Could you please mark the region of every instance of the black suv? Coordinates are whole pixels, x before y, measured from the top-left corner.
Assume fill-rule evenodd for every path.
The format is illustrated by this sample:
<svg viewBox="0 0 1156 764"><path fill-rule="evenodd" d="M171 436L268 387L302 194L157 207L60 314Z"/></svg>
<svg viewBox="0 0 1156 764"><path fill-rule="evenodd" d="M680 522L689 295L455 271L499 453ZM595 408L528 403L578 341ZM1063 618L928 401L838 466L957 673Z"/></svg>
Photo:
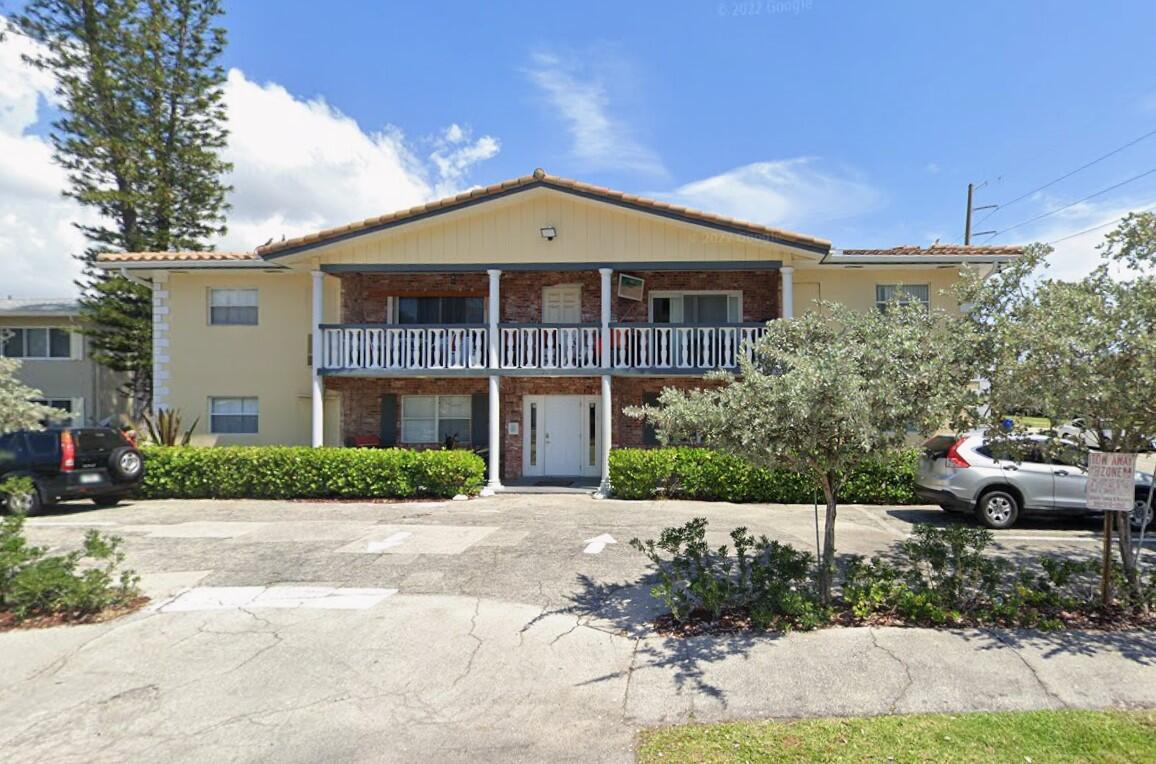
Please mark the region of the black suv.
<svg viewBox="0 0 1156 764"><path fill-rule="evenodd" d="M8 510L29 514L35 512L43 505L71 499L89 498L98 506L114 506L140 481L144 473L143 458L127 435L113 428L68 428L39 431L20 431L0 435L0 480L16 477L28 477L35 483L36 491L8 496L6 502Z"/></svg>

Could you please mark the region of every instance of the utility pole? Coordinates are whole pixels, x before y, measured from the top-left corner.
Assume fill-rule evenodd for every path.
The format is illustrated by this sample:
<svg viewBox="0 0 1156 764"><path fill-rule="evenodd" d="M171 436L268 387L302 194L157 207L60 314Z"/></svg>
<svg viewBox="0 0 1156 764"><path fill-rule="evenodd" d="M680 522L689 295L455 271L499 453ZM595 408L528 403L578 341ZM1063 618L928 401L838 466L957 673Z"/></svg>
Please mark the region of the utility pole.
<svg viewBox="0 0 1156 764"><path fill-rule="evenodd" d="M977 207L973 207L973 199L975 188L974 183L969 183L967 189L967 208L965 222L964 245L970 247L972 236L972 217L974 211L988 209L994 209L1000 206L995 204ZM995 230L979 232L975 235L985 235L997 233ZM981 188L986 185L986 181L979 187Z"/></svg>

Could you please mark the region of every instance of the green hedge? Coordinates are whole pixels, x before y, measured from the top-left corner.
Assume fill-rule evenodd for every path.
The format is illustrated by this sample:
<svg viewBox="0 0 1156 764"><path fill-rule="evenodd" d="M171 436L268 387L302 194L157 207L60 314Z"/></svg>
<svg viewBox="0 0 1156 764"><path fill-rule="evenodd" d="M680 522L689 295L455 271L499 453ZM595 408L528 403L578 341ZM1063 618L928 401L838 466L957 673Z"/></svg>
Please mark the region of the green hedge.
<svg viewBox="0 0 1156 764"><path fill-rule="evenodd" d="M262 446L241 447L145 447L146 474L138 493L144 498L241 498L264 499L324 498L372 499L376 498L449 497L460 493L475 494L484 485L485 463L477 454L462 450L432 450L325 448Z"/></svg>
<svg viewBox="0 0 1156 764"><path fill-rule="evenodd" d="M648 499L657 496L712 501L775 503L811 503L815 497L815 486L800 473L756 467L738 457L708 449L707 448L614 449L610 456L610 480L616 497L627 499ZM918 501L913 491L919 452L911 450L867 463L850 475L844 483L839 496L841 502L871 504L909 504Z"/></svg>

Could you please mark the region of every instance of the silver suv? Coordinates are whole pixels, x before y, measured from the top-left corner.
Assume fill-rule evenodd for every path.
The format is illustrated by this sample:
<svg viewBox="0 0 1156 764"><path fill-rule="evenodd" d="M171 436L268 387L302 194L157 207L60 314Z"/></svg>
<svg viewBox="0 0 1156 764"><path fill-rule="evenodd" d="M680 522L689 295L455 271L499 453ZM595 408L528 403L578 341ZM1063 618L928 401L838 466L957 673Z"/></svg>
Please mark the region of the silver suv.
<svg viewBox="0 0 1156 764"><path fill-rule="evenodd" d="M1042 514L1097 514L1086 505L1086 462L1081 450L1073 444L1061 450L1059 457L1047 458L1042 447L1044 437L1028 436L1018 458L1001 458L981 434L973 434L964 437L936 436L926 442L916 482L916 492L922 501L936 504L950 512L974 512L983 524L994 529L1010 529L1021 515ZM1152 475L1136 472L1136 504L1131 516L1132 528L1139 530L1146 511L1148 494L1152 489Z"/></svg>

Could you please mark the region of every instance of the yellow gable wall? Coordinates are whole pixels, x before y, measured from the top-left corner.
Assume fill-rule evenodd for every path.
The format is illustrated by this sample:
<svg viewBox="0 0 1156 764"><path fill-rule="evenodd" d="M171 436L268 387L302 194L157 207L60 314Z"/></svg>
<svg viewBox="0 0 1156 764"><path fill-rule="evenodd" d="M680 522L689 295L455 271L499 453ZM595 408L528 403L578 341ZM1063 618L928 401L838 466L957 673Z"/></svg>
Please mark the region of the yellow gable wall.
<svg viewBox="0 0 1156 764"><path fill-rule="evenodd" d="M249 271L206 270L169 274L167 287L169 304L169 379L161 384L168 386L167 406L180 410L187 425L199 417L193 441L197 445L295 444L306 445L310 442L310 410L311 370L307 362L308 338L311 331L311 278L308 274ZM209 398L214 396L259 398L259 433L255 435L215 435L210 433ZM209 325L208 319L209 288L258 288L258 326ZM333 396L326 396L326 444L339 445L339 403ZM337 278L326 278L326 321L338 321L340 296Z"/></svg>
<svg viewBox="0 0 1156 764"><path fill-rule="evenodd" d="M784 246L548 190L537 188L398 227L345 240L275 260L300 267L308 263L341 264L377 263L412 264L490 264L515 263L635 261L779 260L789 265L793 252ZM540 229L548 225L557 228L557 237L550 242L541 237Z"/></svg>
<svg viewBox="0 0 1156 764"><path fill-rule="evenodd" d="M796 270L794 274L794 304L796 315L815 308L813 301L817 299L839 303L860 311L872 309L875 304L875 286L882 284L929 284L931 306L949 310L958 310L958 304L952 295L939 293L951 288L958 278L959 266L911 268L885 267L850 269L830 265Z"/></svg>

